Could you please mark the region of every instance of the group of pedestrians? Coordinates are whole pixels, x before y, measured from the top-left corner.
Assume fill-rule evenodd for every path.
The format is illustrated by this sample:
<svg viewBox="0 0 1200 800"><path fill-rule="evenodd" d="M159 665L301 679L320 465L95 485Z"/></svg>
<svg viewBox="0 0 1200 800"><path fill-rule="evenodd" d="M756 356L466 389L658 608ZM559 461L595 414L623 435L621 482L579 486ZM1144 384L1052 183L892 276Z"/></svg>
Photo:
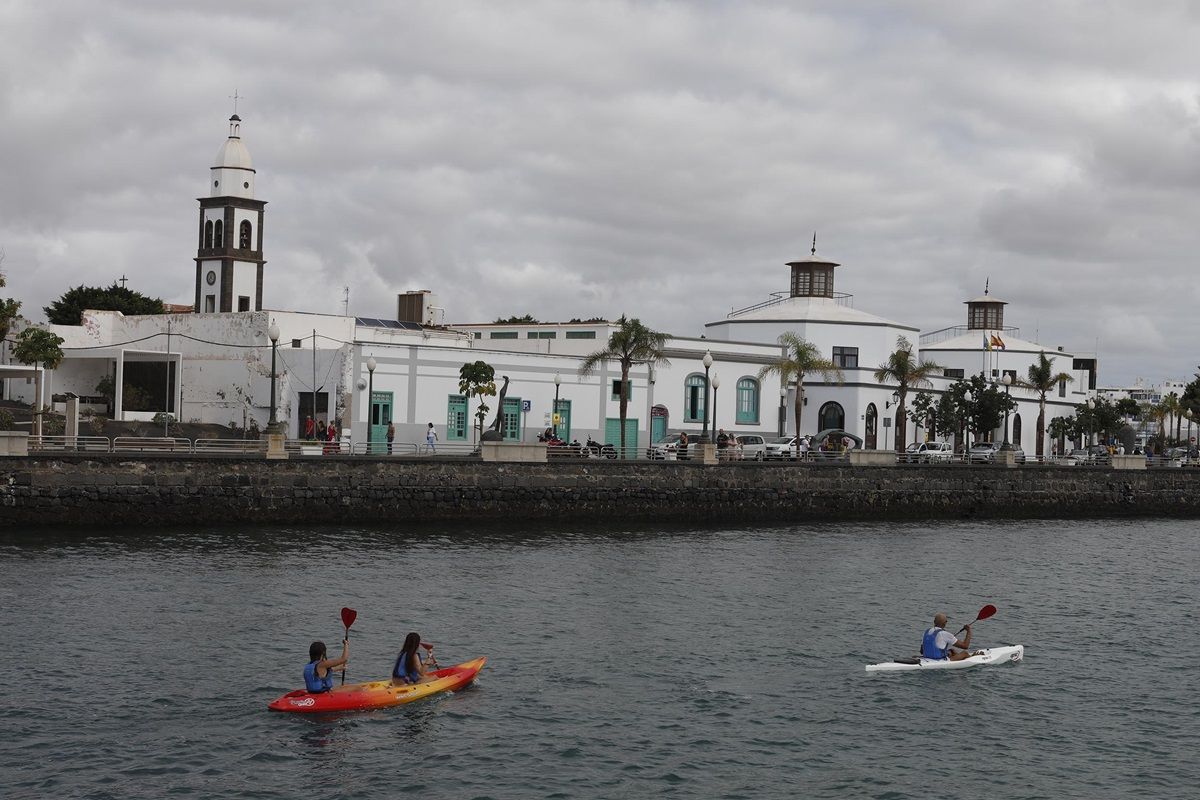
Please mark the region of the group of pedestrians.
<svg viewBox="0 0 1200 800"><path fill-rule="evenodd" d="M324 453L337 452L340 446L337 441L338 429L335 422L331 421L327 424L325 420L315 420L312 416L308 415L305 420L302 437L305 441L325 442Z"/></svg>

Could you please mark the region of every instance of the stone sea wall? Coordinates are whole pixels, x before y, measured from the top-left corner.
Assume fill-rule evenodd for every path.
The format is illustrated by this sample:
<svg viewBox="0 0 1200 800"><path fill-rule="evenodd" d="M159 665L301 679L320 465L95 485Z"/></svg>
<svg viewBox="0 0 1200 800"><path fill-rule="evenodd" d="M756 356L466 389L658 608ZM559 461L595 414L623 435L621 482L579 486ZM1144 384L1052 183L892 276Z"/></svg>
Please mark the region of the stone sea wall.
<svg viewBox="0 0 1200 800"><path fill-rule="evenodd" d="M0 460L0 529L24 529L45 525L150 525L239 522L383 522L522 520L602 515L605 519L759 521L787 522L819 519L978 518L1137 516L1200 516L1200 470L1117 471L1099 467L1003 467L947 465L868 467L823 464L799 465L583 462L575 463L486 463L469 459L378 460L358 457L279 461L200 457L32 456Z"/></svg>

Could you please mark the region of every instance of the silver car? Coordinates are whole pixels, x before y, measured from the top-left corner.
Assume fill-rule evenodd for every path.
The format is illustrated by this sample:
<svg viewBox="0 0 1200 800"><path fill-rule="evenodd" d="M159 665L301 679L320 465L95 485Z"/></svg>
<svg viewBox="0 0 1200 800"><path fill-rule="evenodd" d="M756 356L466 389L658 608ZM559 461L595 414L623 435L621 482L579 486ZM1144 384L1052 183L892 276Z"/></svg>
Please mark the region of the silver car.
<svg viewBox="0 0 1200 800"><path fill-rule="evenodd" d="M768 460L772 460L795 459L797 451L797 440L795 436L784 436L771 439L765 442L763 455L763 459Z"/></svg>
<svg viewBox="0 0 1200 800"><path fill-rule="evenodd" d="M764 438L760 435L750 434L738 435L736 438L741 446L741 457L745 459L752 459L760 461L764 460L767 444Z"/></svg>

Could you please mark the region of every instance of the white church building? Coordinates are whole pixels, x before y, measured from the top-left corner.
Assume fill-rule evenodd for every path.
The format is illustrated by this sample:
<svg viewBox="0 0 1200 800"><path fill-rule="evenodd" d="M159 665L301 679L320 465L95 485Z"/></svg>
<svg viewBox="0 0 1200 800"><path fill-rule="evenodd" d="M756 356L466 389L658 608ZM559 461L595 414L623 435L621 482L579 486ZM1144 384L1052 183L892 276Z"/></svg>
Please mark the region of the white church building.
<svg viewBox="0 0 1200 800"><path fill-rule="evenodd" d="M578 369L584 357L604 347L614 322L510 324L453 322L454 308L441 309L432 291L398 291L395 319L376 319L269 309L270 281L263 230L266 202L257 198L254 166L241 136L242 120L235 114L209 174L207 195L199 200L193 312L127 317L118 312L88 311L78 326L43 325L64 338L65 361L44 380L42 404L61 405L70 392L99 409L98 384L108 375L116 390L115 419L149 419L164 411L179 420L265 429L271 412L272 355L275 363L276 414L290 438L299 438L306 415L333 422L351 442L381 441L389 422L397 426L397 442L421 442L431 421L442 443L470 443L476 406L459 392L459 371L465 362L484 361L509 380L503 410L503 436L512 441L532 441L558 411L560 433L571 439L619 442L619 365L613 361L585 376ZM758 379L761 369L780 357L779 334L790 331L812 343L843 371L842 383L809 374L804 383L801 435L838 427L859 436L873 450L894 447L895 386L877 382L872 375L904 337L945 371L926 389L938 395L961 376L982 373L997 381L1007 372L1021 379L1041 352L1054 359L1054 369L1074 376L1047 401L1047 420L1070 415L1096 388L1096 361L1026 340L1004 322L1004 302L987 295L967 302L967 325L921 335L917 326L880 317L857 308L853 295L833 291L839 264L816 256L815 245L808 257L788 263L788 290L704 325L700 336L671 335L664 364L637 366L631 374L626 442L643 448L673 431L723 430L772 436L794 433L795 386L782 386L777 378ZM1034 453L1039 398L1014 386L1013 442ZM33 380L8 379L5 396L33 402ZM908 441L931 433L910 423ZM993 336L1001 340L1004 349L983 349ZM714 360L707 374L702 362L707 352Z"/></svg>

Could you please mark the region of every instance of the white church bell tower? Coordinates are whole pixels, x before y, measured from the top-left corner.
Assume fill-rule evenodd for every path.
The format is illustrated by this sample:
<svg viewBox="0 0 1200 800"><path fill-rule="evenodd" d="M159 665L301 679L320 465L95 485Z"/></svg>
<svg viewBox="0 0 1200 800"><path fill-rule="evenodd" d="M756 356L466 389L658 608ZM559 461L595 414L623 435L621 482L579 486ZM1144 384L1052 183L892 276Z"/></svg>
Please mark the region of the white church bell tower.
<svg viewBox="0 0 1200 800"><path fill-rule="evenodd" d="M210 170L210 197L199 198L200 208L198 252L196 258L195 297L196 313L257 311L262 309L263 271L264 266L262 229L266 202L254 198L255 173L250 156L240 137L241 118L236 113L229 119L229 134Z"/></svg>

